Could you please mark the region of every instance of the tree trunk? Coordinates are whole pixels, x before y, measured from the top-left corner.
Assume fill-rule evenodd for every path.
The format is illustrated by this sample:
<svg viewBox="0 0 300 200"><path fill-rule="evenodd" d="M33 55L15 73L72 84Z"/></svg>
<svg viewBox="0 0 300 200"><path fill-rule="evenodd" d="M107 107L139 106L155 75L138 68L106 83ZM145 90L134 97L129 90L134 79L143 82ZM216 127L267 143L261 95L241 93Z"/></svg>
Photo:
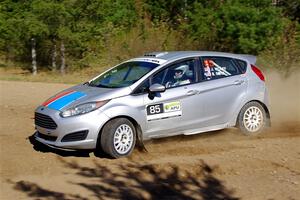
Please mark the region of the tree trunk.
<svg viewBox="0 0 300 200"><path fill-rule="evenodd" d="M61 55L61 65L60 70L61 74L65 74L65 47L63 42L61 42L61 49L60 47Z"/></svg>
<svg viewBox="0 0 300 200"><path fill-rule="evenodd" d="M55 71L56 69L56 56L57 58L56 44L54 43L52 55L52 71Z"/></svg>
<svg viewBox="0 0 300 200"><path fill-rule="evenodd" d="M36 75L37 73L37 69L36 54L36 43L35 38L33 38L31 39L32 47L32 71L33 75Z"/></svg>

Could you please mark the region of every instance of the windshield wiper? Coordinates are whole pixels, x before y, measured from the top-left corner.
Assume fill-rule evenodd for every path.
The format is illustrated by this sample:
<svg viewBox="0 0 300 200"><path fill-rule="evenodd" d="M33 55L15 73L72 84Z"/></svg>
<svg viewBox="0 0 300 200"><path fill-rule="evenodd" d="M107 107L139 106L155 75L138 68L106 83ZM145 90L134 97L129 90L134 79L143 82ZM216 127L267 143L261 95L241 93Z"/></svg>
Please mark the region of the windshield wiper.
<svg viewBox="0 0 300 200"><path fill-rule="evenodd" d="M113 88L115 87L111 87L106 85L99 84L94 86L98 87L109 88Z"/></svg>
<svg viewBox="0 0 300 200"><path fill-rule="evenodd" d="M83 84L83 85L87 85L92 87L96 87L109 88L120 88L116 86L111 86L99 84L98 85L94 84L91 82L86 82L84 83Z"/></svg>
<svg viewBox="0 0 300 200"><path fill-rule="evenodd" d="M83 85L87 85L93 87L97 87L97 85L96 85L91 82L86 82L84 83L83 84Z"/></svg>

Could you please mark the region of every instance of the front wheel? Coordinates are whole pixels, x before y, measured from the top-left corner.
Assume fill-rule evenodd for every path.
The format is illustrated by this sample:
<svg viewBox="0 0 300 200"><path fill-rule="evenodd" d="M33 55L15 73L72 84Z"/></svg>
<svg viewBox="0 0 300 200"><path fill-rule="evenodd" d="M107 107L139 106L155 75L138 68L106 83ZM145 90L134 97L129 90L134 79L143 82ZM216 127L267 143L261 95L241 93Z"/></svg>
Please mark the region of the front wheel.
<svg viewBox="0 0 300 200"><path fill-rule="evenodd" d="M266 125L266 120L267 120L266 116L266 112L262 105L257 102L249 102L242 108L238 117L238 126L244 135L256 135L260 133L265 129Z"/></svg>
<svg viewBox="0 0 300 200"><path fill-rule="evenodd" d="M115 158L123 157L129 155L133 151L136 141L136 131L134 126L128 119L124 118L117 118L108 122L103 128L101 138L101 146L104 151L111 156Z"/></svg>

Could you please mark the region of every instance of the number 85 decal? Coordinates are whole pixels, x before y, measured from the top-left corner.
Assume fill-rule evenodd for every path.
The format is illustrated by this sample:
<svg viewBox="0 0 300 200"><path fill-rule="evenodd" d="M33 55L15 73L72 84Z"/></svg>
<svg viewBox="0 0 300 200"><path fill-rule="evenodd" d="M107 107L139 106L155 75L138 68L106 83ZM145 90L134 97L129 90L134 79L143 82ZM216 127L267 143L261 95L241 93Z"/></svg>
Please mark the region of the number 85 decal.
<svg viewBox="0 0 300 200"><path fill-rule="evenodd" d="M147 115L152 115L162 113L164 112L163 108L163 104L155 104L157 105L153 105L147 106Z"/></svg>

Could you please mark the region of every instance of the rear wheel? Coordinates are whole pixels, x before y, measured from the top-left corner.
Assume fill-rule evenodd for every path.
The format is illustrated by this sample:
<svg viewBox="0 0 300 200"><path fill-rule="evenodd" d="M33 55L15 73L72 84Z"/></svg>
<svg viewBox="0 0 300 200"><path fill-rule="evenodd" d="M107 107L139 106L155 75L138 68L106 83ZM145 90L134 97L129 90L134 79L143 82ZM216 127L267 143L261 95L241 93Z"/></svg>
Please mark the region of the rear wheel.
<svg viewBox="0 0 300 200"><path fill-rule="evenodd" d="M128 119L124 118L117 118L108 122L103 128L101 138L101 146L104 151L111 156L115 158L123 157L129 155L133 151L136 141L136 131L134 126Z"/></svg>
<svg viewBox="0 0 300 200"><path fill-rule="evenodd" d="M266 126L266 122L267 118L266 117L266 113L262 105L257 102L249 102L242 108L238 117L238 126L244 135L256 135L260 133L264 130Z"/></svg>

